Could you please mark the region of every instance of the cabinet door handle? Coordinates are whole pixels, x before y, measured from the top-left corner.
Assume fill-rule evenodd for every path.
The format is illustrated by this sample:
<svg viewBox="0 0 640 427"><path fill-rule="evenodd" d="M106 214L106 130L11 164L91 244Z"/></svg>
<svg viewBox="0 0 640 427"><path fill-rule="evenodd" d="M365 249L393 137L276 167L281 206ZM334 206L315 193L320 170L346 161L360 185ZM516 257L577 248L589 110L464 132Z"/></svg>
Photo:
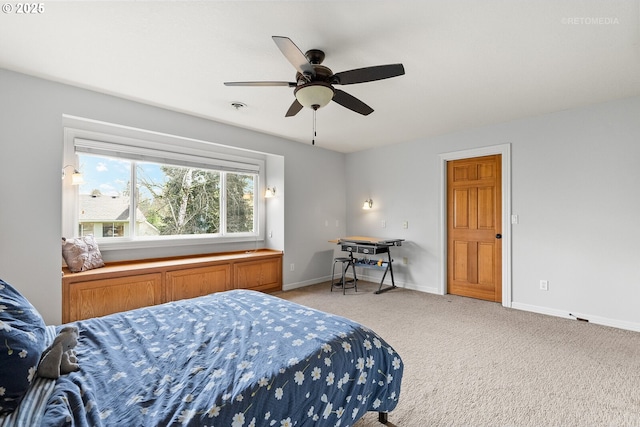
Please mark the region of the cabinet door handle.
<svg viewBox="0 0 640 427"><path fill-rule="evenodd" d="M500 234L496 234L496 239L501 239L502 237L502 235Z"/></svg>

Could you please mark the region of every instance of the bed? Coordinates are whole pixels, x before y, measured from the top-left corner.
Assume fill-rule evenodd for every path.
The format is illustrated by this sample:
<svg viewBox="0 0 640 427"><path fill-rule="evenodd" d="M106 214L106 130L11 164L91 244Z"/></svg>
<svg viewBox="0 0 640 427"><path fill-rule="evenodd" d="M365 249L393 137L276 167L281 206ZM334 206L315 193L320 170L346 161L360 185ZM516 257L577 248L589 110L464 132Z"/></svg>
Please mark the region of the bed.
<svg viewBox="0 0 640 427"><path fill-rule="evenodd" d="M227 426L236 427L279 426L351 426L368 411L378 412L380 421L385 422L387 413L395 408L399 398L403 368L402 360L392 347L373 331L348 319L316 310L273 296L249 290L233 290L76 322L80 335L76 350L80 371L63 375L58 379L30 378L29 387L14 410L6 411L6 402L0 404L0 425L87 426ZM42 325L43 331L28 331L48 344L62 328ZM0 308L10 286L0 280L0 297ZM30 315L39 316L33 308ZM36 321L29 319L31 329ZM1 360L6 375L5 361Z"/></svg>

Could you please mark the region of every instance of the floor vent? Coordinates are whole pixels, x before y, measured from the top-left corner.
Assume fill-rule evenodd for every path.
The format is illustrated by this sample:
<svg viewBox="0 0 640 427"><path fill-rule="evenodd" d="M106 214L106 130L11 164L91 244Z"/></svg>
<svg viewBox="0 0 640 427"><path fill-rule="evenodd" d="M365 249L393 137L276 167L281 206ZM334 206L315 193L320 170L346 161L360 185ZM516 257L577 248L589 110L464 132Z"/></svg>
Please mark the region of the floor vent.
<svg viewBox="0 0 640 427"><path fill-rule="evenodd" d="M574 318L579 321L587 323L589 323L589 320L587 319L578 317L570 313L569 312L569 316L573 317Z"/></svg>

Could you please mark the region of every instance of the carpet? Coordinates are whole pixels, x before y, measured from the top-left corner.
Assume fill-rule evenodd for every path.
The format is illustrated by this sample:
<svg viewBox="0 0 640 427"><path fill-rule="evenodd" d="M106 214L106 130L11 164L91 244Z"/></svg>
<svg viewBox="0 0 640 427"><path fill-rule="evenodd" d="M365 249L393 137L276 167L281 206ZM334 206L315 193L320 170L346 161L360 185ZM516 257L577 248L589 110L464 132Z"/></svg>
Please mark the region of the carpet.
<svg viewBox="0 0 640 427"><path fill-rule="evenodd" d="M374 294L378 284L358 282L358 292L330 292L329 282L279 293L280 297L305 305L353 319L371 328L387 340L401 356L405 366L399 405L389 415L389 425L398 427L453 426L640 426L640 333L506 308L500 304L449 295L441 296L398 288L379 295ZM369 413L356 423L354 427L380 426L376 413Z"/></svg>

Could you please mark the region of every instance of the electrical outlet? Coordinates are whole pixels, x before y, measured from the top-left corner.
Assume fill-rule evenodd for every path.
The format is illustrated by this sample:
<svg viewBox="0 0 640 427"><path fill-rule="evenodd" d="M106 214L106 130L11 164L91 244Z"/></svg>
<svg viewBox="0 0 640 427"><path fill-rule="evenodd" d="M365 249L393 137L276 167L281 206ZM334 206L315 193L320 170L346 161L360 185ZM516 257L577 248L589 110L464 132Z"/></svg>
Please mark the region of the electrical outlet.
<svg viewBox="0 0 640 427"><path fill-rule="evenodd" d="M540 290L548 291L548 287L549 283L548 280L540 280Z"/></svg>
<svg viewBox="0 0 640 427"><path fill-rule="evenodd" d="M402 225L403 230L404 229L408 229L408 221L404 221Z"/></svg>
<svg viewBox="0 0 640 427"><path fill-rule="evenodd" d="M404 265L408 265L408 259L407 257L403 257L402 260L402 264Z"/></svg>
<svg viewBox="0 0 640 427"><path fill-rule="evenodd" d="M386 228L386 220L381 220L381 228Z"/></svg>
<svg viewBox="0 0 640 427"><path fill-rule="evenodd" d="M293 271L291 272L295 271L295 265L296 264L292 263L290 265L290 271Z"/></svg>

